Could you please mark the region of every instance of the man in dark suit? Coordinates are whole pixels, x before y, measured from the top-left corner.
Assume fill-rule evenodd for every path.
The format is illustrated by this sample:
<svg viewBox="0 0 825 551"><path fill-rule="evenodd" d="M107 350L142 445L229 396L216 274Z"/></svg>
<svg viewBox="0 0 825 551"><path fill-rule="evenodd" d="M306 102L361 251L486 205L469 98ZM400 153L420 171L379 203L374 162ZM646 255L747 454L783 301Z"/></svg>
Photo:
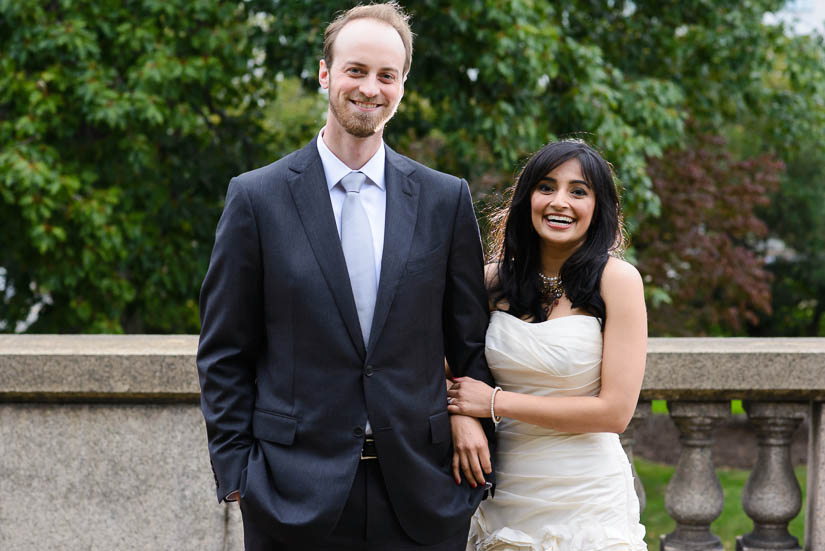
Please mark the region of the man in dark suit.
<svg viewBox="0 0 825 551"><path fill-rule="evenodd" d="M412 38L405 13L394 3L356 7L340 16L327 28L318 81L330 93L327 124L310 144L270 165L231 179L201 297L202 332L197 355L202 401L219 501L240 499L247 550L373 549L378 550L464 550L470 517L482 498L483 486L466 479L458 486L451 473L453 430L473 440L476 473L481 463L489 473L489 454L481 427L475 419L448 415L443 363L446 356L453 373L492 382L484 358L484 336L488 320L480 239L466 182L430 169L394 152L382 142L383 129L400 102L411 60Z"/></svg>

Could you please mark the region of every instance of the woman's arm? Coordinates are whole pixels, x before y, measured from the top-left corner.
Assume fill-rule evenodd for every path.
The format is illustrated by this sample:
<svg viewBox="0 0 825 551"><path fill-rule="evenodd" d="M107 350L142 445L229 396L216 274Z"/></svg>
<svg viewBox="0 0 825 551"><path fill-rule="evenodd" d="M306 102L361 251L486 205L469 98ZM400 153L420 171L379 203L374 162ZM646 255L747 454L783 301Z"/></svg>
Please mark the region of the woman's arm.
<svg viewBox="0 0 825 551"><path fill-rule="evenodd" d="M631 264L610 257L604 271L601 283L601 292L606 305L607 321L605 326L601 376L601 391L596 397L543 397L500 391L495 395L495 414L566 432L580 433L589 432L623 432L633 415L643 379L646 355L647 327L642 280L637 270ZM467 378L459 378L456 385L447 394L455 400L448 408L450 412L489 418L492 389L486 384Z"/></svg>

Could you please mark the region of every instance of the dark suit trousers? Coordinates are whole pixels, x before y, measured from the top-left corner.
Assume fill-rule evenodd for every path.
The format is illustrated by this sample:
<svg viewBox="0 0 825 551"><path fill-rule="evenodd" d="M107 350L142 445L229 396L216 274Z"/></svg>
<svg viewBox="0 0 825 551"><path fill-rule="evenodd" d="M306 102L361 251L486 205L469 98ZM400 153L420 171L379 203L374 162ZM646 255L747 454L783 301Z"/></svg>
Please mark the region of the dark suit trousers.
<svg viewBox="0 0 825 551"><path fill-rule="evenodd" d="M337 525L330 536L316 542L279 542L247 521L244 513L244 535L246 551L465 551L470 522L458 529L456 534L444 541L430 545L417 544L404 533L392 508L377 459L361 461L347 502ZM240 510L245 513L242 501Z"/></svg>

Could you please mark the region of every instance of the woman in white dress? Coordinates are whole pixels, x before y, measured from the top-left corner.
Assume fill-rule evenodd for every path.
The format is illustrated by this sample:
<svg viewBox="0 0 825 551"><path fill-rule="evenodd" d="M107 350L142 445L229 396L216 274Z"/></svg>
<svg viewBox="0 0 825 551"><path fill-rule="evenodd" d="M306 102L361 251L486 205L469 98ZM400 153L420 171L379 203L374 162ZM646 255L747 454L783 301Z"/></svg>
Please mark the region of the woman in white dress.
<svg viewBox="0 0 825 551"><path fill-rule="evenodd" d="M486 340L486 359L500 388L469 378L457 378L448 392L449 412L482 418L491 417L497 422L496 487L493 498L483 501L472 522L467 551L551 551L646 550L630 466L618 439L632 417L644 376L647 331L642 279L634 267L617 256L624 247L618 197L610 166L594 149L579 141L563 141L547 145L530 159L516 182L510 203L497 218L498 246L486 275L492 313ZM462 471L472 484L483 483L480 467L487 459L456 451L456 479Z"/></svg>

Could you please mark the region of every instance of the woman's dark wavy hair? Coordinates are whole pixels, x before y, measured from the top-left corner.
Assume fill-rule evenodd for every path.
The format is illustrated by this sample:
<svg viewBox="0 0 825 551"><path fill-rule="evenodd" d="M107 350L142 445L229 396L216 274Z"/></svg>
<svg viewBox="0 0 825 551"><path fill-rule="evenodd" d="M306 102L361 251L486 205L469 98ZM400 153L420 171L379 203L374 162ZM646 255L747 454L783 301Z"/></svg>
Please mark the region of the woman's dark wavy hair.
<svg viewBox="0 0 825 551"><path fill-rule="evenodd" d="M550 172L568 160L578 159L583 175L595 196L595 209L584 242L564 263L560 272L566 294L574 308L580 308L600 319L603 329L606 318L606 308L600 292L601 275L610 253L621 255L624 248L624 236L618 194L610 165L590 146L579 140L566 140L548 144L531 157L519 175L511 189L511 199L495 212L492 218L494 239L491 260L498 263L498 276L490 290L491 302L496 305L500 300L506 300L509 306L508 312L516 317L542 321L546 320L546 314L537 285L538 273L541 267L540 250L540 239L533 226L531 214L531 196L539 181Z"/></svg>

